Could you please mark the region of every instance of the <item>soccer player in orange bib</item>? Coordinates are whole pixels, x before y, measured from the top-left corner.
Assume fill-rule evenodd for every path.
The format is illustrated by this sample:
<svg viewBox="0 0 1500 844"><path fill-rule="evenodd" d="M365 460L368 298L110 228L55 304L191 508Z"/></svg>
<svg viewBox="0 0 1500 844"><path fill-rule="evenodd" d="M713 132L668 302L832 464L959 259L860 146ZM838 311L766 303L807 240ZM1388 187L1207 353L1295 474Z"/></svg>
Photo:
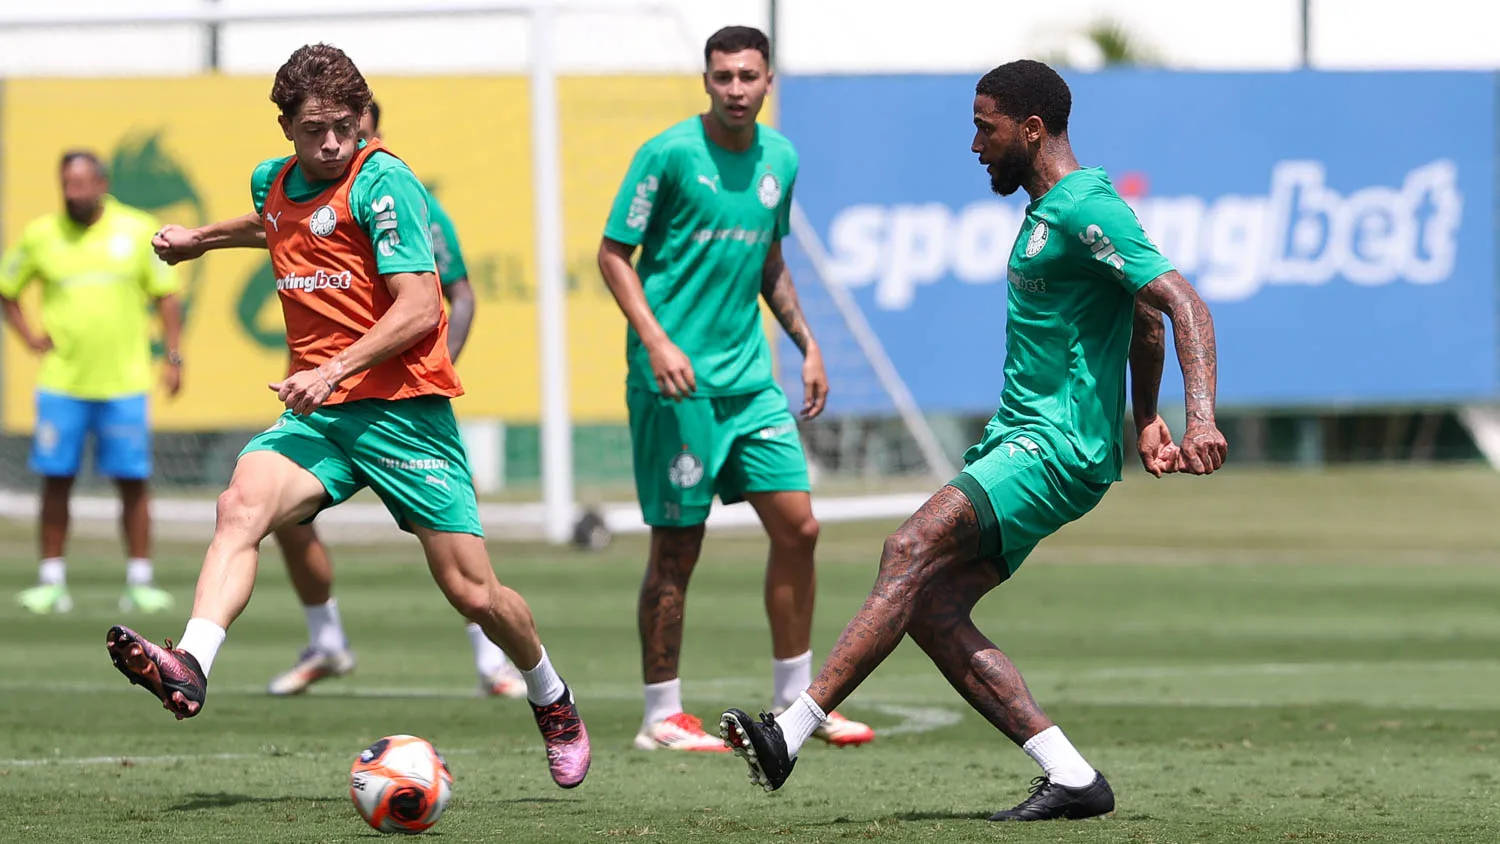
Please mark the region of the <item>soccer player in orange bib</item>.
<svg viewBox="0 0 1500 844"><path fill-rule="evenodd" d="M408 167L378 141L360 142L359 121L372 96L362 74L341 50L323 44L299 48L277 72L270 97L280 110L279 123L296 153L277 168L259 167L251 188L258 212L196 229L166 226L152 243L168 263L193 259L212 249L234 247L270 248L292 361L288 377L269 386L288 409L270 428L253 438L240 455L229 488L219 497L216 529L200 574L191 617L179 645L157 646L123 625L110 628L106 643L114 664L132 683L144 686L181 720L201 712L213 662L229 627L251 598L260 541L279 526L304 522L369 485L402 527L418 537L435 580L453 606L497 643L522 671L555 783L568 789L581 783L590 765L589 741L570 691L552 667L523 597L497 582L483 539L471 476L450 401L463 392L450 359L423 187Z"/></svg>

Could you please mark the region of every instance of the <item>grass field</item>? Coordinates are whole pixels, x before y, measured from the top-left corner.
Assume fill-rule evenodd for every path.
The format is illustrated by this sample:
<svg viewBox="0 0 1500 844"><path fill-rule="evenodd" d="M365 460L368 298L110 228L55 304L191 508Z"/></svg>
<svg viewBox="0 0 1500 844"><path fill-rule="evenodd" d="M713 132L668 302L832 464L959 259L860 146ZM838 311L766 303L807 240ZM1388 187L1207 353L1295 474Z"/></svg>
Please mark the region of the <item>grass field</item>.
<svg viewBox="0 0 1500 844"><path fill-rule="evenodd" d="M180 724L111 669L103 645L123 574L112 543L78 544L70 576L78 608L69 616L33 618L0 601L0 812L3 841L367 841L377 836L360 822L347 797L347 767L361 747L387 733L424 735L447 754L457 782L454 802L430 836L441 842L713 841L1412 842L1496 842L1500 833L1500 476L1481 470L1371 470L1317 474L1228 472L1210 479L1154 481L1134 473L1089 517L1043 545L1018 576L979 607L980 623L1025 672L1039 700L1115 786L1120 805L1114 817L1092 822L997 827L982 818L1021 799L1035 766L972 713L908 643L841 709L884 732L874 745L852 751L809 747L787 787L771 796L750 787L740 761L630 751L640 712L633 602L645 549L634 537L594 556L517 544L492 546L501 576L529 597L554 660L574 687L595 741L595 766L583 787L567 793L550 785L535 728L523 704L475 697L467 640L408 544L337 548L340 606L361 662L358 672L299 699L271 700L261 690L304 644L303 623L274 553L265 560L256 597L219 655L204 715ZM683 672L688 706L709 721L724 705L762 706L769 687L769 646L758 593L763 545L754 535L712 536L690 598ZM814 645L820 659L866 593L886 523L826 529ZM29 525L0 532L5 593L28 586L34 576ZM177 545L159 549L160 580L187 601L202 548ZM164 617L127 619L149 636L179 636L187 609Z"/></svg>

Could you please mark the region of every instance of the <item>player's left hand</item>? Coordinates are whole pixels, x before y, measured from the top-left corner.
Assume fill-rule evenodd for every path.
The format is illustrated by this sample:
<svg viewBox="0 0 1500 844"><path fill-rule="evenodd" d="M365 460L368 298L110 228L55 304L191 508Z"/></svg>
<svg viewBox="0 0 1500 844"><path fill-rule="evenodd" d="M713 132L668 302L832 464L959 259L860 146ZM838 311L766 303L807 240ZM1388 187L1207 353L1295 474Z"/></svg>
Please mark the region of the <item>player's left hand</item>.
<svg viewBox="0 0 1500 844"><path fill-rule="evenodd" d="M163 366L161 382L168 396L175 398L180 392L182 385L182 373L180 364L167 364Z"/></svg>
<svg viewBox="0 0 1500 844"><path fill-rule="evenodd" d="M322 374L315 368L297 372L283 380L268 385L288 409L299 415L309 415L324 403L334 392L334 383Z"/></svg>
<svg viewBox="0 0 1500 844"><path fill-rule="evenodd" d="M802 419L814 419L822 413L826 405L829 389L828 381L820 350L814 346L809 348L805 358L802 373L804 385L804 403L801 413Z"/></svg>
<svg viewBox="0 0 1500 844"><path fill-rule="evenodd" d="M1180 447L1178 470L1196 475L1208 475L1222 466L1227 457L1227 441L1213 421L1190 420Z"/></svg>

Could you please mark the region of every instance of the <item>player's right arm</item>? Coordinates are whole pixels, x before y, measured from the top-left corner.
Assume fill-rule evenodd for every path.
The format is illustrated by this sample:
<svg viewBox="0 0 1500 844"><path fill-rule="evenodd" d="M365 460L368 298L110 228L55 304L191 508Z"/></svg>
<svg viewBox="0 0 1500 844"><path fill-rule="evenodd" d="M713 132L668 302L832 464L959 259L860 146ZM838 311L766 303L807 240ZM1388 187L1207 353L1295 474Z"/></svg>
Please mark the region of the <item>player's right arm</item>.
<svg viewBox="0 0 1500 844"><path fill-rule="evenodd" d="M267 248L262 214L265 201L276 178L283 169L289 158L263 160L253 171L250 186L254 211L245 215L195 228L189 228L173 225L164 226L153 238L152 244L158 256L169 265L198 258L208 251L227 248Z"/></svg>
<svg viewBox="0 0 1500 844"><path fill-rule="evenodd" d="M690 360L669 338L649 306L641 279L630 259L653 225L666 225L657 213L667 166L666 155L655 143L648 143L637 152L613 205L598 252L598 265L608 287L621 310L647 350L654 378L662 394L670 398L686 397L696 391L696 381Z"/></svg>
<svg viewBox="0 0 1500 844"><path fill-rule="evenodd" d="M1159 389L1164 365L1165 328L1161 312L1137 298L1134 303L1133 327L1129 356L1132 410L1137 434L1137 449L1145 470L1156 477L1176 471L1179 454L1168 427L1158 412Z"/></svg>
<svg viewBox="0 0 1500 844"><path fill-rule="evenodd" d="M164 263L171 265L200 257L208 251L227 248L266 248L266 237L260 213L251 213L242 216L194 228L188 228L170 224L162 227L152 239L152 247Z"/></svg>
<svg viewBox="0 0 1500 844"><path fill-rule="evenodd" d="M0 304L3 308L4 319L8 327L13 330L27 347L36 353L46 353L53 348L50 338L43 332L32 331L18 300L21 293L30 282L36 278L38 271L28 237L24 235L0 260Z"/></svg>

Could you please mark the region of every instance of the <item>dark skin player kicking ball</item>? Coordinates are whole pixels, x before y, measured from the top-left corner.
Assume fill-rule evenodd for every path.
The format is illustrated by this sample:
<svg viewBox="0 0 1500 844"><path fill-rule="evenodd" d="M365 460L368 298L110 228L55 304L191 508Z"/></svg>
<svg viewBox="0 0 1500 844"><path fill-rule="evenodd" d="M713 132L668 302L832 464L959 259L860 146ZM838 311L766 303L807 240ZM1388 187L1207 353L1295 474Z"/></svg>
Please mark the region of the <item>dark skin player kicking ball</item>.
<svg viewBox="0 0 1500 844"><path fill-rule="evenodd" d="M750 766L751 779L770 791L781 787L791 773L799 750L825 713L842 703L907 635L917 643L967 702L1043 767L1028 798L990 820L1036 820L1095 817L1115 809L1112 788L1038 706L1012 662L973 625L971 610L985 594L1012 576L1039 541L1092 509L1120 476L1126 368L1129 363L1138 452L1148 472L1206 475L1223 466L1228 446L1215 424L1216 344L1209 310L1186 280L1162 257L1101 169L1079 167L1067 134L1072 99L1067 85L1049 66L1033 61L1017 61L995 68L978 82L973 110L976 132L972 146L1000 196L1024 189L1031 200L1010 258L1004 384L999 407L980 442L966 452L964 470L886 540L874 588L805 693L779 716L756 719L734 708L721 716L721 736ZM1187 427L1179 447L1156 410L1164 356L1164 313L1170 317L1185 384Z"/></svg>

